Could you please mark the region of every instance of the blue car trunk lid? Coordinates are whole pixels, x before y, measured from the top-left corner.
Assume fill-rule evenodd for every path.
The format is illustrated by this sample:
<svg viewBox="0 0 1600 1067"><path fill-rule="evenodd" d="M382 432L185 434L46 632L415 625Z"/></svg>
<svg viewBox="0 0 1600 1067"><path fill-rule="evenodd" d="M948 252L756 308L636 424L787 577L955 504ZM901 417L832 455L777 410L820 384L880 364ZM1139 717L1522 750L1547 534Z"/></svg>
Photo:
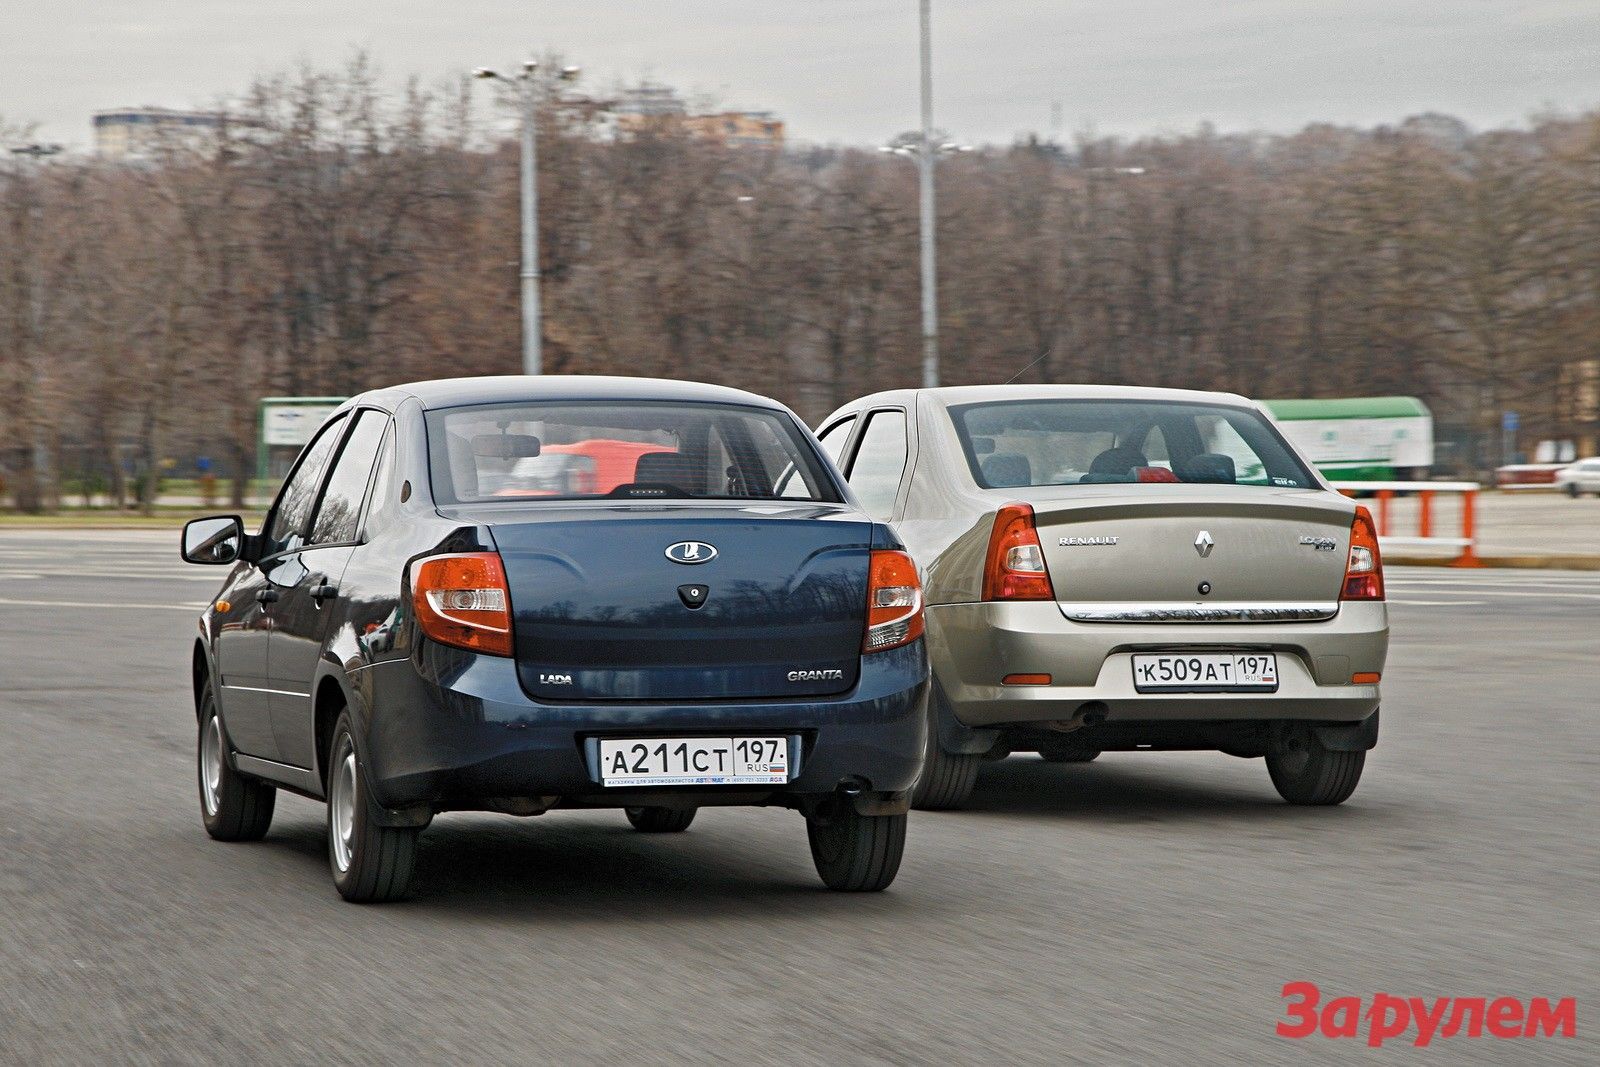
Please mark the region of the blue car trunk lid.
<svg viewBox="0 0 1600 1067"><path fill-rule="evenodd" d="M818 696L847 692L857 681L865 620L872 524L855 513L828 505L789 505L774 501L750 506L646 505L534 507L479 517L491 524L510 585L517 664L523 688L537 700L584 700L695 701Z"/></svg>

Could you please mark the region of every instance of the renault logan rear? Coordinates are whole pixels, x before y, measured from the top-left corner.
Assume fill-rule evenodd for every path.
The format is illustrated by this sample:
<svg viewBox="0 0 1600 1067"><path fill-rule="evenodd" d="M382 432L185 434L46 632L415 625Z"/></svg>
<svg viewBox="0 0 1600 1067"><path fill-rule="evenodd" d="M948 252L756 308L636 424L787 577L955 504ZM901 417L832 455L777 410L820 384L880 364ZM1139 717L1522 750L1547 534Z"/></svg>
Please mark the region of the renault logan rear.
<svg viewBox="0 0 1600 1067"><path fill-rule="evenodd" d="M832 889L877 891L892 882L901 858L909 796L925 754L927 674L921 594L914 567L889 528L863 514L807 430L779 403L727 388L633 379L485 378L423 383L364 394L345 404L306 447L258 534L246 535L232 516L195 522L185 530L184 558L233 567L201 623L193 655L202 814L212 837L250 840L267 832L277 788L328 801L330 863L337 888L350 900L386 900L406 890L418 833L438 812L478 809L531 817L556 808L618 808L642 832L682 832L705 806L780 805L804 815L817 872Z"/></svg>
<svg viewBox="0 0 1600 1067"><path fill-rule="evenodd" d="M956 807L968 798L980 760L1025 750L1057 762L1087 762L1106 750L1210 749L1265 760L1275 787L1292 804L1336 804L1351 796L1378 733L1379 688L1389 634L1375 527L1365 509L1331 489L1252 401L1227 394L1119 387L1017 386L901 391L862 398L823 422L821 438L872 515L893 522L923 572L934 682L929 759L915 802L929 808Z"/></svg>

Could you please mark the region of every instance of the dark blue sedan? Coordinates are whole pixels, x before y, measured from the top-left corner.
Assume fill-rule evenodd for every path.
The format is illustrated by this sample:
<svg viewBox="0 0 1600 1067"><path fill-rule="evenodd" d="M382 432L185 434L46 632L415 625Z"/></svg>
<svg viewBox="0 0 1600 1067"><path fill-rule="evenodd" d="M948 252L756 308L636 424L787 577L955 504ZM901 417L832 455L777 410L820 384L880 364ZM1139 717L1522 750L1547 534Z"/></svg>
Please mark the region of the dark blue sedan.
<svg viewBox="0 0 1600 1067"><path fill-rule="evenodd" d="M557 808L619 807L641 832L683 832L703 805L781 805L803 813L818 874L833 890L883 890L901 864L909 793L921 770L927 730L922 595L915 568L890 528L865 516L807 428L782 404L734 389L646 379L505 377L435 381L370 392L348 401L310 440L256 535L231 516L194 521L184 530L183 559L232 568L200 624L193 650L199 789L205 828L217 840L257 840L268 830L279 788L327 802L332 877L345 899L374 902L403 895L413 870L417 836L437 813L461 809L533 816Z"/></svg>

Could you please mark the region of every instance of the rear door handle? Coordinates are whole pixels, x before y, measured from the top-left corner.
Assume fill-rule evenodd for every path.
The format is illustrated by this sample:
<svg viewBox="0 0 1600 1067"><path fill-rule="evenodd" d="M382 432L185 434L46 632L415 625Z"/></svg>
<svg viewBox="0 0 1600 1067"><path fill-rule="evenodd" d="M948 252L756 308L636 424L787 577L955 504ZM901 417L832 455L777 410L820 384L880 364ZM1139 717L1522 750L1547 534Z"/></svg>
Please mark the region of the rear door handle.
<svg viewBox="0 0 1600 1067"><path fill-rule="evenodd" d="M320 603L322 600L336 596L338 592L338 586L331 584L324 583L315 586L311 589L310 594L312 598Z"/></svg>
<svg viewBox="0 0 1600 1067"><path fill-rule="evenodd" d="M258 603L264 605L270 603L277 602L280 597L278 590L271 588L264 588L256 591L255 598Z"/></svg>

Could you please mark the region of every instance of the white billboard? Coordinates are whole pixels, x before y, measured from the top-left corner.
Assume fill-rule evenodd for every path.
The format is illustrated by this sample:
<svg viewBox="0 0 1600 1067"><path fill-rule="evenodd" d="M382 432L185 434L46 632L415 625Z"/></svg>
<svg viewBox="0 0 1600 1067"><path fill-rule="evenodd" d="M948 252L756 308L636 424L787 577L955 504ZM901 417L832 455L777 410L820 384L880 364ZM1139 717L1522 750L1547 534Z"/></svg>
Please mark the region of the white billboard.
<svg viewBox="0 0 1600 1067"><path fill-rule="evenodd" d="M295 399L267 400L262 402L262 444L268 447L287 446L298 448L307 443L315 431L341 404L337 399L309 401Z"/></svg>

